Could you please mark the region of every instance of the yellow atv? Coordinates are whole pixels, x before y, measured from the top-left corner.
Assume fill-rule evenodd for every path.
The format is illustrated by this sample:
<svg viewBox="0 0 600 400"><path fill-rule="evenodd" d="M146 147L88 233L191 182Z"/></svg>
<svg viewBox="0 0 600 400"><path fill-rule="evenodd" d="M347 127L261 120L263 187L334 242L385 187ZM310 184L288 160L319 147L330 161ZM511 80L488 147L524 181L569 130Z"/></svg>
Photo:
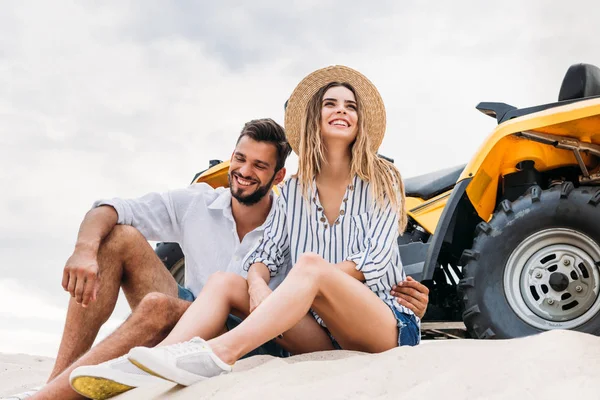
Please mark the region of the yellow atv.
<svg viewBox="0 0 600 400"><path fill-rule="evenodd" d="M454 319L458 310L462 310L462 319L472 335L479 338L510 338L528 335L551 329L572 329L600 335L600 206L600 167L600 69L591 65L579 64L570 67L562 83L558 102L520 109L503 103L480 103L476 108L497 120L498 126L486 139L467 165L410 179L406 183L410 221L409 232L399 239L402 258L408 273L424 281L431 289L431 312L444 319Z"/></svg>
<svg viewBox="0 0 600 400"><path fill-rule="evenodd" d="M463 321L472 336L480 338L513 338L555 328L573 329L600 335L600 206L600 167L600 68L579 63L571 67L563 80L558 102L521 109L502 103L480 103L476 108L497 120L498 126L486 139L468 164L408 179L405 183L410 221L407 232L397 240L406 273L430 287L430 303L425 320ZM157 252L178 280L182 282L183 256L178 246L165 244L157 246ZM205 182L215 187L227 185L228 163L213 162L211 168L196 176L192 182Z"/></svg>

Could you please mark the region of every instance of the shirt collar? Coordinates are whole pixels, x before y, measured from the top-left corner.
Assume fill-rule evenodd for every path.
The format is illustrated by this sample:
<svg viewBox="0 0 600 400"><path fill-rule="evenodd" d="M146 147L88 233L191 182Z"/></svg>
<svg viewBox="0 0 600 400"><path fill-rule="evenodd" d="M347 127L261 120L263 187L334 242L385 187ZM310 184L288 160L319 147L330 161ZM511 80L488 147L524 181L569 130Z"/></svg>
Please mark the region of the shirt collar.
<svg viewBox="0 0 600 400"><path fill-rule="evenodd" d="M207 205L209 209L219 210L224 210L228 208L231 209L231 202L232 196L229 188L224 188L212 202Z"/></svg>
<svg viewBox="0 0 600 400"><path fill-rule="evenodd" d="M230 188L224 188L224 189L207 207L214 210L222 210L223 214L229 219L233 221L233 217L231 207L232 198ZM276 205L277 196L272 189L269 194L272 198L271 208L267 217L263 223L256 229L261 230L265 227L264 226L270 215L274 212Z"/></svg>

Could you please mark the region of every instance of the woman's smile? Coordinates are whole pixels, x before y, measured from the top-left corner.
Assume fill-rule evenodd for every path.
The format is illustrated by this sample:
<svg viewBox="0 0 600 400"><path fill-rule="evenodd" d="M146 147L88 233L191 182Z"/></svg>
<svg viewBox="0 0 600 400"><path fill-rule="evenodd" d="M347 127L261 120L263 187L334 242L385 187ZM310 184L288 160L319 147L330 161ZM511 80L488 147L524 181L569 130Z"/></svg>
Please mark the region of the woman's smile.
<svg viewBox="0 0 600 400"><path fill-rule="evenodd" d="M333 120L329 122L329 125L343 127L348 128L346 127L350 127L350 123L346 120L341 118L334 118Z"/></svg>

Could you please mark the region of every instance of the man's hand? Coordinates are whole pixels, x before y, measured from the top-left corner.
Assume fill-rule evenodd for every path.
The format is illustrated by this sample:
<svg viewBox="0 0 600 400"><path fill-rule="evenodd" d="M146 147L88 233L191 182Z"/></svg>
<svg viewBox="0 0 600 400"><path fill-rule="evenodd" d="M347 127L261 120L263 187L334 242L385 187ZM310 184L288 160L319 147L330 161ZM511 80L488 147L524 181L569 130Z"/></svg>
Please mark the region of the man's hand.
<svg viewBox="0 0 600 400"><path fill-rule="evenodd" d="M422 318L425 314L429 300L428 296L429 292L429 289L409 276L406 281L400 282L399 284L392 287L391 294L397 298L398 303L412 310L418 318Z"/></svg>
<svg viewBox="0 0 600 400"><path fill-rule="evenodd" d="M99 287L98 274L98 265L96 256L75 251L71 257L67 260L63 273L62 285L65 291L68 291L78 304L82 304L83 307L87 307L90 301L95 301Z"/></svg>
<svg viewBox="0 0 600 400"><path fill-rule="evenodd" d="M116 210L111 206L100 206L89 211L82 222L79 231L73 254L67 261L63 271L62 286L66 292L67 290L75 300L84 307L87 307L90 301L95 301L99 287L98 273L99 269L97 259L100 244L107 236L116 225L118 218Z"/></svg>
<svg viewBox="0 0 600 400"><path fill-rule="evenodd" d="M252 313L273 291L265 284L256 284L254 285L249 285L250 307L249 312Z"/></svg>

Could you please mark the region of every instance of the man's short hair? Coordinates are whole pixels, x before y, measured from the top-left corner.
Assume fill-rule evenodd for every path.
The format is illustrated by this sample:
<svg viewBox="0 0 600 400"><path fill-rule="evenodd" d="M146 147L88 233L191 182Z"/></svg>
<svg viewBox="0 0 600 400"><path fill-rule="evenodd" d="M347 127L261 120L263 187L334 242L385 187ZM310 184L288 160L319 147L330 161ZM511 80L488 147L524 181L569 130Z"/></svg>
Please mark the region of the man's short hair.
<svg viewBox="0 0 600 400"><path fill-rule="evenodd" d="M287 158L291 152L291 147L287 141L283 127L268 117L263 119L257 119L246 123L239 136L236 145L238 144L242 137L246 136L258 142L265 142L273 144L276 148L277 152L277 161L275 171L276 172L283 168Z"/></svg>

